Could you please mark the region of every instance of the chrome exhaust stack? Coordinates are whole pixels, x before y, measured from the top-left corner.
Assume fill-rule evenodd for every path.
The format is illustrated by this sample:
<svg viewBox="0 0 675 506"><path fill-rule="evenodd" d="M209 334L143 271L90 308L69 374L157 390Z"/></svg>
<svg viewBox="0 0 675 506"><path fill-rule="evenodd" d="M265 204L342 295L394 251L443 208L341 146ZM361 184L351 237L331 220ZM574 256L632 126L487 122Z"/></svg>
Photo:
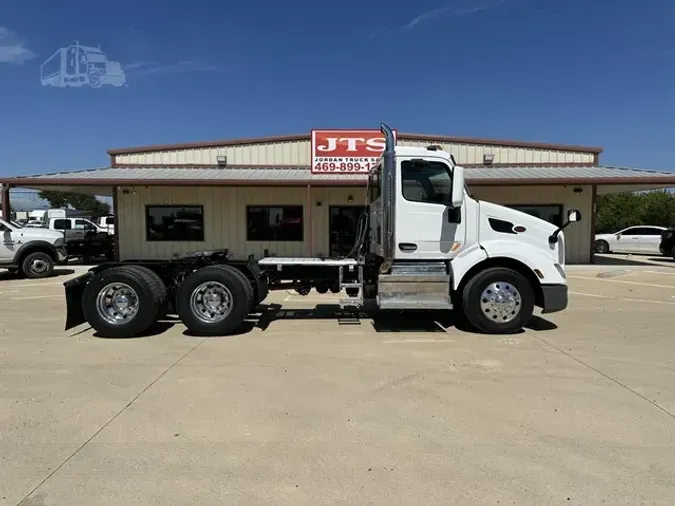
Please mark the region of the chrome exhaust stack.
<svg viewBox="0 0 675 506"><path fill-rule="evenodd" d="M389 271L393 263L395 251L396 176L395 169L395 138L392 130L387 124L381 123L381 131L385 138L385 149L383 154L382 177L382 219L383 223L382 232L382 240L383 262L379 270L383 274Z"/></svg>

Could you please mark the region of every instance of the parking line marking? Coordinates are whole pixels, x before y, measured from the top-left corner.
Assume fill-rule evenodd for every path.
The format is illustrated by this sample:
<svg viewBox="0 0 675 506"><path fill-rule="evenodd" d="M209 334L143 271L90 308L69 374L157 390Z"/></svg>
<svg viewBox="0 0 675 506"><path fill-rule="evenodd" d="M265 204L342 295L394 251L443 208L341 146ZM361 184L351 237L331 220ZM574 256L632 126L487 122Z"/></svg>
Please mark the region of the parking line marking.
<svg viewBox="0 0 675 506"><path fill-rule="evenodd" d="M675 286L669 285L664 285L650 284L635 282L619 280L604 278L586 277L580 276L568 276L568 278L580 279L591 280L595 280L604 282L608 282L626 284L643 286L648 287L666 288L675 290Z"/></svg>
<svg viewBox="0 0 675 506"><path fill-rule="evenodd" d="M402 340L385 340L381 342L384 344L398 344L419 343L452 343L456 342L455 340L445 339L406 339Z"/></svg>
<svg viewBox="0 0 675 506"><path fill-rule="evenodd" d="M50 286L63 285L63 282L56 282L44 283L36 282L30 283L14 283L10 286L22 288L41 288L45 286Z"/></svg>
<svg viewBox="0 0 675 506"><path fill-rule="evenodd" d="M670 272L656 271L647 270L643 271L640 271L646 273L650 273L662 275L675 275L675 272Z"/></svg>
<svg viewBox="0 0 675 506"><path fill-rule="evenodd" d="M570 294L607 299L617 300L642 303L656 304L675 305L675 302L662 301L641 299L631 298L618 297L593 294L578 292L569 292Z"/></svg>
<svg viewBox="0 0 675 506"><path fill-rule="evenodd" d="M30 295L32 296L11 297L8 298L11 300L20 300L35 299L56 298L62 298L62 296L60 295Z"/></svg>
<svg viewBox="0 0 675 506"><path fill-rule="evenodd" d="M603 295L593 294L578 292L568 292L572 295L579 295L593 297L609 299L616 299L616 297Z"/></svg>

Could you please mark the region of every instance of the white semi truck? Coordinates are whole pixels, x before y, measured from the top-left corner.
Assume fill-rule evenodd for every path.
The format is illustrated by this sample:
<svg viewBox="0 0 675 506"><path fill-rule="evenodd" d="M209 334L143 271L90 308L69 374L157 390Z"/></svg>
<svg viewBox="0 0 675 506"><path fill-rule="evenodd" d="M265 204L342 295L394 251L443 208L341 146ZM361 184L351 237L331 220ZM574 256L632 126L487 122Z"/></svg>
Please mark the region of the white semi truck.
<svg viewBox="0 0 675 506"><path fill-rule="evenodd" d="M288 258L267 256L255 261L252 255L247 261L229 261L227 250L195 253L176 260L130 260L102 264L65 283L67 307L66 330L87 322L103 337L131 337L143 332L166 314L176 314L191 332L201 335L226 335L235 330L258 304L266 298L270 290L292 288L305 295L313 288L319 292L347 292L339 305L364 310L451 310L459 313L474 329L491 334L516 333L531 320L535 306L548 314L566 309L568 301L563 228L582 217L577 210L569 211L566 222L560 229L545 221L510 208L474 199L465 184L463 168L456 164L453 156L434 145L426 148L396 146L392 130L384 123L381 128L387 144L378 164L369 172L366 204L358 228L357 239L350 254L341 258Z"/></svg>

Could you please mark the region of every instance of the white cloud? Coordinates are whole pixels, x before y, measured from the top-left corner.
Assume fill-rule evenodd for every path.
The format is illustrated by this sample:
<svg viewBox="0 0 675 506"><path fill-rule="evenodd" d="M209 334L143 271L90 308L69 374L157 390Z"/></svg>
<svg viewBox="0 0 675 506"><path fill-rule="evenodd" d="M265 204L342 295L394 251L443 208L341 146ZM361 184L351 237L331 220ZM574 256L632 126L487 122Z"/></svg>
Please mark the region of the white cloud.
<svg viewBox="0 0 675 506"><path fill-rule="evenodd" d="M21 39L12 31L5 27L0 27L0 63L21 64L36 57L35 53L25 47L25 41Z"/></svg>
<svg viewBox="0 0 675 506"><path fill-rule="evenodd" d="M452 5L438 8L428 11L417 16L401 28L405 29L410 29L422 23L450 16L461 16L491 9L499 6L507 2L508 0L466 0L456 2Z"/></svg>
<svg viewBox="0 0 675 506"><path fill-rule="evenodd" d="M158 64L154 62L136 62L124 66L126 70L131 70L142 75L193 72L219 72L224 70L220 67L213 65L202 63L195 59L190 60L184 60L164 65Z"/></svg>

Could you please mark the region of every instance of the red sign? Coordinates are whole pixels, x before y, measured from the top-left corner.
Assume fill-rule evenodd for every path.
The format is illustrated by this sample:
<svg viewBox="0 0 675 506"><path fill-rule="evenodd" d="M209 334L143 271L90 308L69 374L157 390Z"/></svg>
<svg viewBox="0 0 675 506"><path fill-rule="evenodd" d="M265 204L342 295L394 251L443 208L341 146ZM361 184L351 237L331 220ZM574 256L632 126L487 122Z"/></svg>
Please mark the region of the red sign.
<svg viewBox="0 0 675 506"><path fill-rule="evenodd" d="M385 139L380 130L311 130L311 161L313 173L368 173L370 169L376 165L385 148ZM394 134L396 139L396 130Z"/></svg>

